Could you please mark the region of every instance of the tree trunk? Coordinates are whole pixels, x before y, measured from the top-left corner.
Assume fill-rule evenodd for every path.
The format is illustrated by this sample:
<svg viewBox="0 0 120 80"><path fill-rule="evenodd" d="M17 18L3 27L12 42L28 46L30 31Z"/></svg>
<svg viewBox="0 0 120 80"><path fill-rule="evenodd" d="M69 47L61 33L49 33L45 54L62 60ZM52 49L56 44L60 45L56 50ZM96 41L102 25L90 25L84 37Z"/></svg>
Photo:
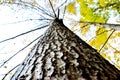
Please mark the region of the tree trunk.
<svg viewBox="0 0 120 80"><path fill-rule="evenodd" d="M44 35L34 47L26 58L15 73L12 77L11 79L14 80L119 80L120 78L120 71L112 65L106 60L94 49L82 40L65 26L62 22L62 20L56 19L50 24L50 26Z"/></svg>

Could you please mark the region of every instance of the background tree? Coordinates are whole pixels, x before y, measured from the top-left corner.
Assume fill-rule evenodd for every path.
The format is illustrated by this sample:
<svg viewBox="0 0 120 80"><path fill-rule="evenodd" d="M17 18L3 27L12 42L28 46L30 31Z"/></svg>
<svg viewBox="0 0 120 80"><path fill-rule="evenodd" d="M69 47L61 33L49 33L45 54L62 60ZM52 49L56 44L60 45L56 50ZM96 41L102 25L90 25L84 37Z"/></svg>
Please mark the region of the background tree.
<svg viewBox="0 0 120 80"><path fill-rule="evenodd" d="M79 23L79 21L74 21L75 24L72 23L72 25L75 25L71 27L76 28L75 26L77 25L78 27L80 26L82 30L82 32L81 32L83 35L87 33L91 27L91 23L92 25L93 23L97 26L105 26L105 27L105 28L101 28L97 27L96 32L97 35L101 35L99 36L96 36L98 37L90 41L89 41L93 46L93 41L96 42L94 41L99 41L96 43L101 42L97 45L97 49L101 51L101 49L104 50L101 48L100 50L100 45L105 44L107 43L105 42L109 40L105 40L110 36L107 34L112 34L108 31L112 31L112 33L114 32L110 29L108 29L110 30L106 29L106 25L107 26L111 26L116 29L120 29L116 26L120 26L119 25L107 24L104 24L104 23L105 22L106 23L106 22L108 19L109 18L108 15L111 15L109 14L108 13L107 18L106 16L102 17L101 16L101 15L96 12L100 10L98 9L102 9L100 6L99 8L99 4L97 8L94 8L97 10L93 10L91 9L95 7L90 7L91 2L95 3L93 4L96 5L94 4L98 2L95 2L91 1L90 4L88 2L88 4L87 3L86 5L84 0L82 1L77 1L69 4L67 8L68 12L74 14L76 14L78 17L78 14L79 10L81 15L82 14L82 16L80 17L83 17L79 19L81 19ZM35 1L31 2L27 1L19 1L18 0L19 4L17 2L17 7L18 5L21 6L21 5L27 8L28 10L30 6L31 9L31 6L34 6L36 10L36 6L34 5L37 5ZM49 14L48 13L48 11L44 10L44 12L41 8L37 9L41 11L45 14L48 14L48 15L52 15L49 11ZM18 1L14 2L16 1L9 1L5 4L9 3L13 5L13 3L16 5L15 3ZM78 3L80 4L80 10L76 9L75 6L79 4ZM116 5L120 3L118 2L116 2ZM115 9L118 11L119 11L119 8ZM34 20L32 19L27 19L32 21ZM42 19L41 20L43 20L43 16L45 15L42 15ZM87 14L87 12L90 12L90 14ZM69 18L71 20L69 17L64 19L68 19ZM81 22L84 23L86 24L81 24ZM102 24L98 24L100 23L101 23L101 22L103 23ZM54 0L52 3L54 2L56 3ZM109 5L107 8L109 9ZM55 11L56 9L58 10L56 7ZM43 23L44 22L40 23L43 24ZM46 19L45 17L44 20ZM89 21L92 20L94 21ZM89 4L89 6L87 5ZM56 6L58 7L60 6ZM104 7L102 8L104 9ZM51 8L50 10L52 10ZM72 16L74 16L73 14ZM41 19L37 19L39 20ZM104 22L103 22L101 21L104 21ZM104 34L102 35L100 34ZM17 35L16 37L18 37ZM71 8L73 9L70 9ZM62 10L61 11L62 13ZM93 16L94 15L96 16ZM90 18L91 17L93 18Z"/></svg>

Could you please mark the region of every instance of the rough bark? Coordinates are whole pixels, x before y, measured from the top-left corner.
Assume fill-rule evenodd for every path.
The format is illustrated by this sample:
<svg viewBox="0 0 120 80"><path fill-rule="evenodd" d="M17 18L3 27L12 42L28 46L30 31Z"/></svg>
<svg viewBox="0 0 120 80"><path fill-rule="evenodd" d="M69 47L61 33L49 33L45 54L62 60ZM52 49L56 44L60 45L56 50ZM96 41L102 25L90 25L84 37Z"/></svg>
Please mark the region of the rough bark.
<svg viewBox="0 0 120 80"><path fill-rule="evenodd" d="M62 22L62 20L55 19L50 25L49 29L46 31L44 35L34 47L24 61L20 66L11 79L14 80L119 80L120 78L120 71L112 65L106 60L94 49L82 40L65 26L64 25Z"/></svg>

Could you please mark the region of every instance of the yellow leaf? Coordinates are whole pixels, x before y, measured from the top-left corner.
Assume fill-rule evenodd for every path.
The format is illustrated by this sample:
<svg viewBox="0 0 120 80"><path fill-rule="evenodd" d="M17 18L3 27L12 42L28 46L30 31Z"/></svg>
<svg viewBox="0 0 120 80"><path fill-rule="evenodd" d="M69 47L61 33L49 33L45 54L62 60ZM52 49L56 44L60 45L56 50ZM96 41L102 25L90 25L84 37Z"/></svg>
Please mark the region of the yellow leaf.
<svg viewBox="0 0 120 80"><path fill-rule="evenodd" d="M120 32L118 32L118 37L120 37Z"/></svg>
<svg viewBox="0 0 120 80"><path fill-rule="evenodd" d="M34 6L38 3L34 2L29 3L33 6Z"/></svg>
<svg viewBox="0 0 120 80"><path fill-rule="evenodd" d="M106 0L99 0L100 7L101 6L105 6L106 4Z"/></svg>
<svg viewBox="0 0 120 80"><path fill-rule="evenodd" d="M100 49L103 44L104 46L104 44L108 37L108 32L106 32L106 28L102 27L101 29L99 26L96 32L96 36L95 39L92 40L88 43L92 46L94 46L98 51Z"/></svg>
<svg viewBox="0 0 120 80"><path fill-rule="evenodd" d="M89 31L90 27L89 25L82 27L81 32L83 36Z"/></svg>
<svg viewBox="0 0 120 80"><path fill-rule="evenodd" d="M84 0L75 0L79 3L84 2Z"/></svg>
<svg viewBox="0 0 120 80"><path fill-rule="evenodd" d="M71 3L67 6L66 10L67 9L69 13L71 13L75 15L76 14L75 3L75 2Z"/></svg>
<svg viewBox="0 0 120 80"><path fill-rule="evenodd" d="M105 54L101 54L102 57L108 60L111 60L111 56L108 56L107 53L103 53Z"/></svg>
<svg viewBox="0 0 120 80"><path fill-rule="evenodd" d="M84 28L82 27L86 24L82 23L78 25L81 27L79 28Z"/></svg>
<svg viewBox="0 0 120 80"><path fill-rule="evenodd" d="M120 51L115 51L114 57L116 62L115 61L115 66L120 69Z"/></svg>
<svg viewBox="0 0 120 80"><path fill-rule="evenodd" d="M94 3L94 1L92 0L77 0L77 4L78 2L80 6L80 14L81 16L80 21L89 22L99 22L103 23L106 22L107 18L107 16L102 17L104 16L102 15L105 15L105 13L101 15L100 13L97 13L93 10L95 9L91 7L88 5L93 5ZM105 3L106 5L106 2L103 2L106 0L101 1L103 0L99 0L99 4L104 4Z"/></svg>
<svg viewBox="0 0 120 80"><path fill-rule="evenodd" d="M102 54L100 55L104 58L106 58L106 54Z"/></svg>
<svg viewBox="0 0 120 80"><path fill-rule="evenodd" d="M93 0L88 0L89 5L90 4L93 4L94 3Z"/></svg>

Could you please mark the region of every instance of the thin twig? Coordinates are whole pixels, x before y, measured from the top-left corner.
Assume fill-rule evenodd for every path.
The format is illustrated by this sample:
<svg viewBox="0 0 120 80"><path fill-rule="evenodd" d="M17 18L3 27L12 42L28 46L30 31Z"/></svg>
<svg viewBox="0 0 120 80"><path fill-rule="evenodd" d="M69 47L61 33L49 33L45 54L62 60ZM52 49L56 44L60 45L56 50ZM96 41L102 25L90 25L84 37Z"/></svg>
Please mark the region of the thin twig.
<svg viewBox="0 0 120 80"><path fill-rule="evenodd" d="M95 34L97 35L93 37L89 40L86 42L91 42L93 39L102 34L109 31L114 30L112 29L108 30L106 30L98 34Z"/></svg>
<svg viewBox="0 0 120 80"><path fill-rule="evenodd" d="M38 9L42 11L42 13L48 15L48 16L53 18L55 17L51 14L49 13L51 12L49 12L45 9L39 5L38 7L36 6ZM43 8L43 9L42 10L42 8Z"/></svg>
<svg viewBox="0 0 120 80"><path fill-rule="evenodd" d="M60 11L60 7L62 6L68 1L66 0L61 4L60 5L61 6L59 6L54 10L56 10ZM58 14L58 18L59 20L59 16ZM60 13L59 11L58 13ZM66 6L65 5L65 7L66 7Z"/></svg>
<svg viewBox="0 0 120 80"><path fill-rule="evenodd" d="M59 8L64 5L65 2L66 4L67 0L66 0L57 8Z"/></svg>
<svg viewBox="0 0 120 80"><path fill-rule="evenodd" d="M113 24L105 23L93 22L83 22L81 21L78 23L82 23L92 25L98 26L102 26L110 28L114 28L116 30L120 30L120 24Z"/></svg>
<svg viewBox="0 0 120 80"><path fill-rule="evenodd" d="M54 9L52 4L50 0L49 1L54 14L55 18L57 17Z"/></svg>
<svg viewBox="0 0 120 80"><path fill-rule="evenodd" d="M58 10L58 14L57 15L59 20L60 10L59 8Z"/></svg>
<svg viewBox="0 0 120 80"><path fill-rule="evenodd" d="M106 44L112 35L115 31L115 29L113 29L113 30L110 35L109 35L107 39L103 45L98 52L100 52Z"/></svg>
<svg viewBox="0 0 120 80"><path fill-rule="evenodd" d="M44 20L48 21L46 20L52 20L50 19L28 19L20 21L19 21L8 23L4 24L0 24L2 25L15 24L25 22L35 20L40 20L40 21Z"/></svg>
<svg viewBox="0 0 120 80"><path fill-rule="evenodd" d="M65 15L66 10L66 6L65 5L63 15L63 20Z"/></svg>

